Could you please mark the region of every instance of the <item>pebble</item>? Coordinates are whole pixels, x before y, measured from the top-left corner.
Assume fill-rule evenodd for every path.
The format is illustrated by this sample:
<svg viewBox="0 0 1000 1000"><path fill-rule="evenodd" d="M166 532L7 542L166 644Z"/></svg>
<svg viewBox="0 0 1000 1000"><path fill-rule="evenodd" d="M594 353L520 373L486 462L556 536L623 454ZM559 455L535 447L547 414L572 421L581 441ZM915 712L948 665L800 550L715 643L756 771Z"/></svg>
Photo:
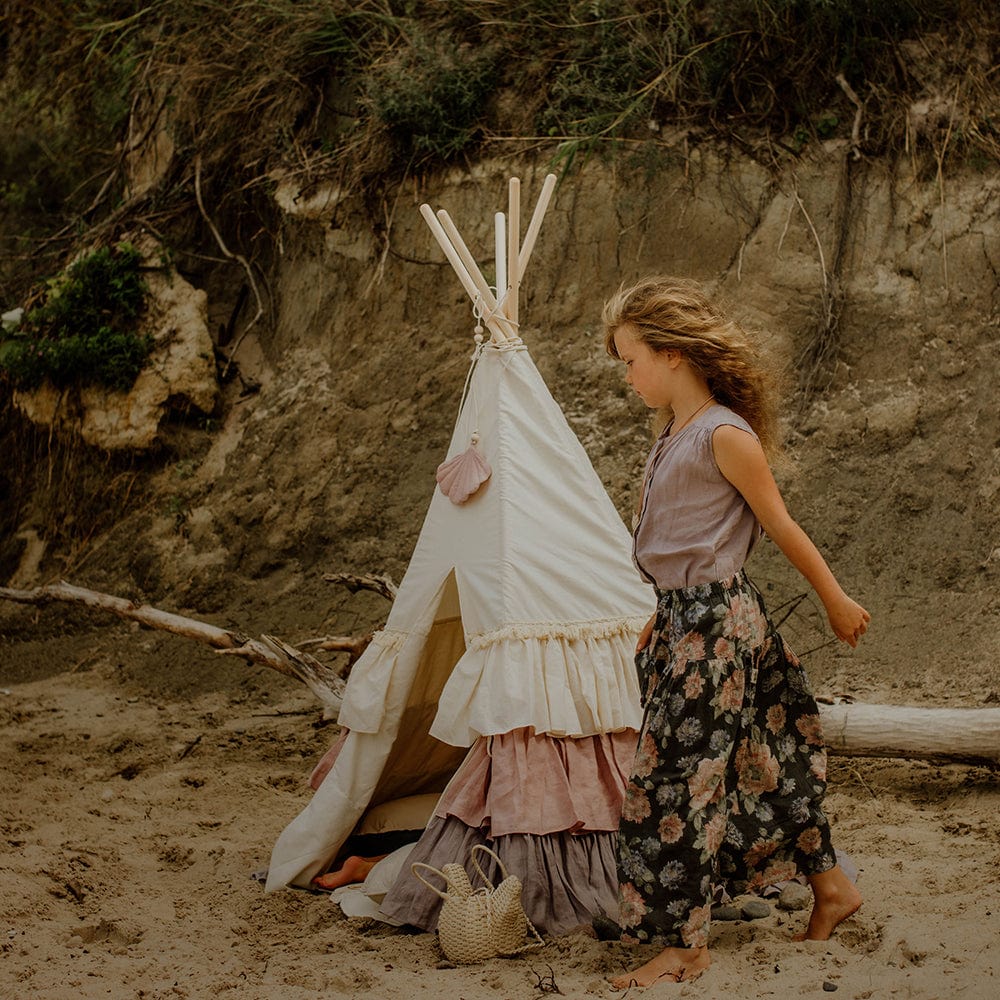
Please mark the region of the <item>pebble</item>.
<svg viewBox="0 0 1000 1000"><path fill-rule="evenodd" d="M770 915L771 909L769 905L762 900L751 899L742 902L740 909L743 919L750 920L761 919Z"/></svg>
<svg viewBox="0 0 1000 1000"><path fill-rule="evenodd" d="M711 917L713 920L726 921L734 921L744 919L740 908L735 905L724 904L713 907L711 911Z"/></svg>
<svg viewBox="0 0 1000 1000"><path fill-rule="evenodd" d="M799 911L809 908L812 902L812 893L810 889L798 882L792 881L783 887L777 901L778 908L789 911Z"/></svg>
<svg viewBox="0 0 1000 1000"><path fill-rule="evenodd" d="M837 985L829 981L824 981L822 985L822 989L826 992L832 992L837 991L838 987Z"/></svg>

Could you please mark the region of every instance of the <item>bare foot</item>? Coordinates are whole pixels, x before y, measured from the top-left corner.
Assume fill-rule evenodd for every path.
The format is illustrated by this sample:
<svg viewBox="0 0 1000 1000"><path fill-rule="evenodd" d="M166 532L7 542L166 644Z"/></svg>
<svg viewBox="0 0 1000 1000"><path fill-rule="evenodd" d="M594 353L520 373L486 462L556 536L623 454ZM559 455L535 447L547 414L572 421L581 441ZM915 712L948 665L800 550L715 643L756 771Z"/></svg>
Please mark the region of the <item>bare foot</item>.
<svg viewBox="0 0 1000 1000"><path fill-rule="evenodd" d="M311 881L313 887L327 891L331 891L344 885L363 882L377 861L382 860L383 856L368 858L356 856L349 856L344 862L341 868L316 877Z"/></svg>
<svg viewBox="0 0 1000 1000"><path fill-rule="evenodd" d="M611 985L616 989L627 989L631 987L648 987L659 981L689 982L698 978L710 967L710 955L707 947L698 948L668 947L648 962L633 971L610 979Z"/></svg>
<svg viewBox="0 0 1000 1000"><path fill-rule="evenodd" d="M806 930L800 934L794 936L793 940L799 941L810 940L827 940L838 925L858 910L862 904L862 897L856 886L844 873L838 865L833 868L816 876L810 876L808 880L814 892L814 904Z"/></svg>

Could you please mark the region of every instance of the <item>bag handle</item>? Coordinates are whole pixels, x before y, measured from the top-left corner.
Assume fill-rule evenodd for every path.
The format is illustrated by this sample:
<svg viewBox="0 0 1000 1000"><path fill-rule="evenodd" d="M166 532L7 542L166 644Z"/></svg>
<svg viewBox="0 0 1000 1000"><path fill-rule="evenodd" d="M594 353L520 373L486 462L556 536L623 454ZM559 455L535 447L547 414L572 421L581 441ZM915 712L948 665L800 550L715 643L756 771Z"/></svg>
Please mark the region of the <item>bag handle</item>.
<svg viewBox="0 0 1000 1000"><path fill-rule="evenodd" d="M476 858L476 852L480 851L490 856L497 864L501 873L503 880L509 878L508 873L502 861L497 854L485 845L480 844L473 846L470 852L470 859L473 866L479 875L492 892L496 888L490 881L480 866Z"/></svg>
<svg viewBox="0 0 1000 1000"><path fill-rule="evenodd" d="M411 872L417 878L428 888L438 895L443 900L447 900L453 897L449 894L444 892L426 880L416 869L422 868L438 876L444 880L446 886L450 887L450 883L447 877L442 871L422 862L415 862L411 864Z"/></svg>
<svg viewBox="0 0 1000 1000"><path fill-rule="evenodd" d="M492 857L497 864L504 880L510 877L502 861L497 854L485 845L474 845L470 852L471 863L492 892L497 891L480 867L476 858L476 852L480 851ZM535 940L528 942L511 954L518 954L544 946L544 941L526 913L524 915L528 931Z"/></svg>
<svg viewBox="0 0 1000 1000"><path fill-rule="evenodd" d="M535 940L528 942L511 954L519 954L545 946L545 942L533 924L529 917L525 913L525 919L528 930Z"/></svg>

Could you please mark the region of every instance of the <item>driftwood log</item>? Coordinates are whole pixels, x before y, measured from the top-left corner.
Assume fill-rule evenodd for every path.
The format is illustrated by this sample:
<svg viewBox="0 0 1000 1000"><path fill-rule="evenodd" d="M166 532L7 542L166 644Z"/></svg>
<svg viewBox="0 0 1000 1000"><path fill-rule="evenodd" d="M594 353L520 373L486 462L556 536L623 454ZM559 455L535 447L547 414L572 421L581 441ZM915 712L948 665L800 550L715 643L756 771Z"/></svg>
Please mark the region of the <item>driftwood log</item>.
<svg viewBox="0 0 1000 1000"><path fill-rule="evenodd" d="M56 601L72 603L111 613L125 619L206 643L221 654L240 656L252 663L263 665L295 678L306 684L322 705L326 716L333 718L339 713L345 681L336 670L273 636L263 635L256 639L235 630L228 630L194 619L165 611L127 599L61 582L28 590L0 588L0 598L31 605L44 605Z"/></svg>
<svg viewBox="0 0 1000 1000"><path fill-rule="evenodd" d="M851 756L913 758L934 761L1000 766L1000 708L921 708L905 706L844 703L832 705L819 705L825 740L831 752Z"/></svg>
<svg viewBox="0 0 1000 1000"><path fill-rule="evenodd" d="M832 753L847 756L886 757L1000 766L1000 708L927 708L849 703L819 705L827 747ZM126 619L207 643L221 654L241 656L251 662L264 665L306 683L321 704L327 718L337 717L345 684L343 675L366 647L371 637L329 637L307 641L318 648L348 652L350 660L341 672L272 636L262 635L259 639L125 599L60 582L30 590L0 589L0 599L39 606L56 601L70 602L109 612ZM372 589L391 600L396 586L386 578L328 574L325 579L356 589Z"/></svg>

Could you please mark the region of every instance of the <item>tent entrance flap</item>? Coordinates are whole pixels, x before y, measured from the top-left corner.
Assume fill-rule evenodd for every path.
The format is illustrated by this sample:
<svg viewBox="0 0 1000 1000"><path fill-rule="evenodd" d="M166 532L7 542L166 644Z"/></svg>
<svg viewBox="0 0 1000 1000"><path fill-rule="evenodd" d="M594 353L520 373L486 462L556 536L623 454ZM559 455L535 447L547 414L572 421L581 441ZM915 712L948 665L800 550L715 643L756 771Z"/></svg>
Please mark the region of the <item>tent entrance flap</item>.
<svg viewBox="0 0 1000 1000"><path fill-rule="evenodd" d="M468 748L451 746L432 737L429 732L437 712L439 696L454 667L466 650L455 574L452 569L445 581L435 618L424 645L394 743L368 807L403 797L442 791L467 753Z"/></svg>

